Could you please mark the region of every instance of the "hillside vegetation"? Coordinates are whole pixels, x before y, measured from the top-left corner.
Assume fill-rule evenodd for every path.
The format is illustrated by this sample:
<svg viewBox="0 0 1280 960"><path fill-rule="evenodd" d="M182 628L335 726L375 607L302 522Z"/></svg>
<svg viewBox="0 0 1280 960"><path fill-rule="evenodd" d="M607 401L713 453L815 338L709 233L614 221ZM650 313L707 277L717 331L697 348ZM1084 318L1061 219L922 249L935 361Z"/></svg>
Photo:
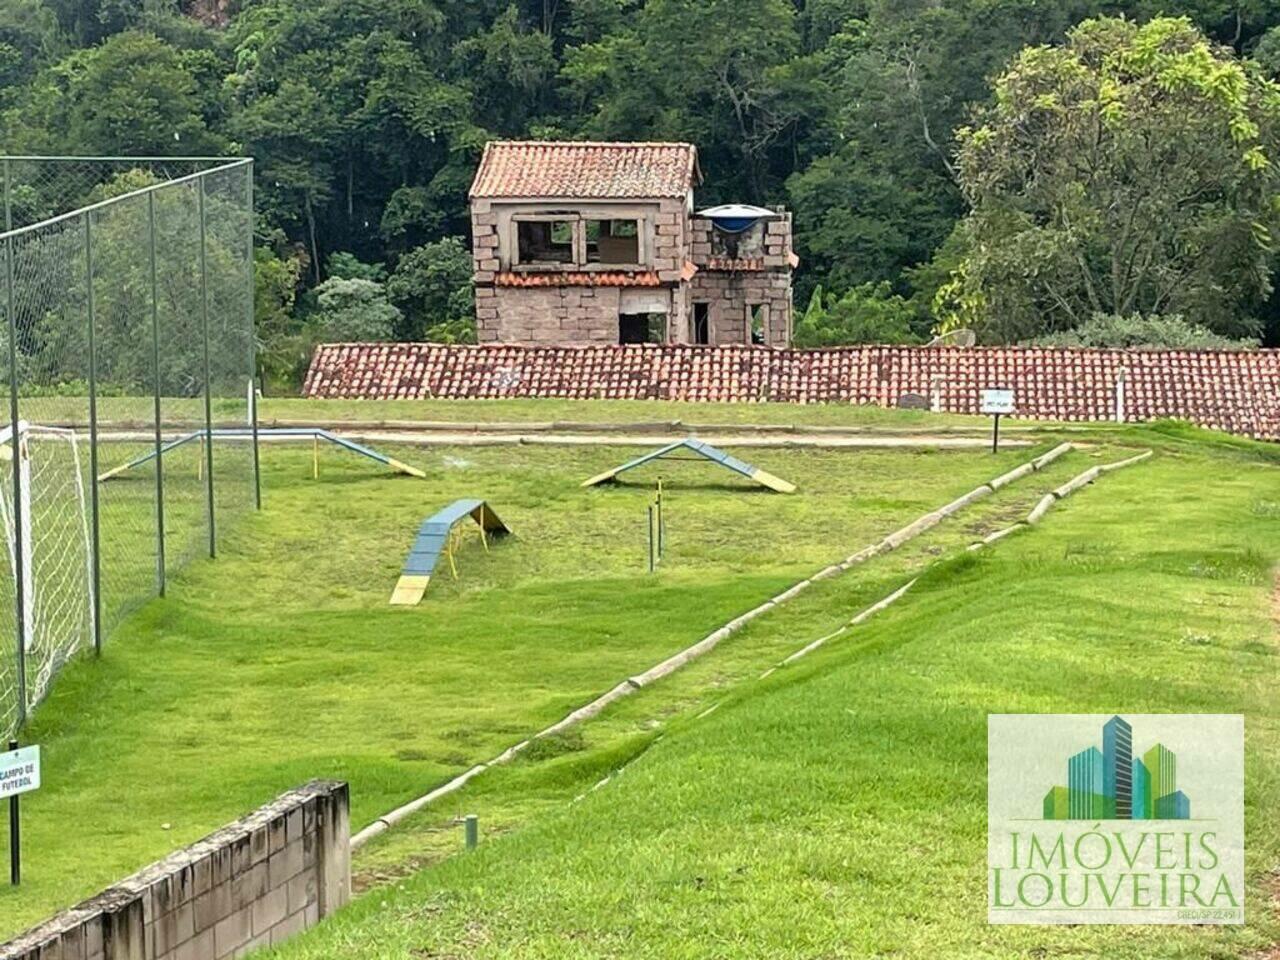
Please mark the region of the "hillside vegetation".
<svg viewBox="0 0 1280 960"><path fill-rule="evenodd" d="M425 0L0 0L0 137L9 153L142 155L245 154L256 159L259 225L257 311L267 374L292 383L316 339L381 338L467 340L473 336L466 192L483 144L493 138L684 140L697 144L706 178L698 202L783 203L795 212L802 343L921 339L937 326L975 325L987 340L1014 340L1079 328L1096 317L1164 317L1146 330L1186 337L1259 340L1276 311L1268 280L1274 268L1277 117L1272 79L1280 72L1280 7L1251 0L1024 0L902 4L871 0ZM1165 243L1173 232L1196 242Z"/></svg>

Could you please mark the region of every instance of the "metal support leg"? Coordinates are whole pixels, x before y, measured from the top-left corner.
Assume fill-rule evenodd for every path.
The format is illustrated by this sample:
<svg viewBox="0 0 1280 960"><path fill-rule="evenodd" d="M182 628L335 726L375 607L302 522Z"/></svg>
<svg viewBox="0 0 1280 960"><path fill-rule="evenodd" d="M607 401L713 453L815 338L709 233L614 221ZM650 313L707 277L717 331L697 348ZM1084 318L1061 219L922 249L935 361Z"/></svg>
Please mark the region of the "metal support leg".
<svg viewBox="0 0 1280 960"><path fill-rule="evenodd" d="M166 593L165 518L164 503L164 472L162 422L162 381L160 357L159 302L155 195L152 191L148 196L150 277L151 291L154 380L153 387L153 401L156 502L156 535L157 589L159 597L164 597Z"/></svg>
<svg viewBox="0 0 1280 960"><path fill-rule="evenodd" d="M207 250L206 189L205 177L198 179L199 190L198 197L200 251L200 279L203 352L205 433L205 456L206 490L208 517L209 557L216 558L216 522L212 425L210 336Z"/></svg>
<svg viewBox="0 0 1280 960"><path fill-rule="evenodd" d="M91 575L92 631L95 653L100 654L102 649L101 604L101 568L100 497L98 445L96 329L94 283L92 213L85 213L85 245L87 292L89 409L91 516Z"/></svg>

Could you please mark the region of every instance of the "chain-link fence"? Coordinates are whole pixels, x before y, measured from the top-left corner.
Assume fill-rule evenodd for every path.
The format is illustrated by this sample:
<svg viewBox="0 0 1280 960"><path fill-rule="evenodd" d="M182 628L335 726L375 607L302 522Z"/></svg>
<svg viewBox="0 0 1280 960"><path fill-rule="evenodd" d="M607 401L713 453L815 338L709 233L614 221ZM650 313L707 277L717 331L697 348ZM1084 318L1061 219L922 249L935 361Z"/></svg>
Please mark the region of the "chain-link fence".
<svg viewBox="0 0 1280 960"><path fill-rule="evenodd" d="M0 412L0 734L20 728L64 662L79 651L97 649L130 610L165 590L166 578L192 557L215 553L223 524L259 503L254 366L251 160L0 157L4 233L0 233L0 390L8 391Z"/></svg>

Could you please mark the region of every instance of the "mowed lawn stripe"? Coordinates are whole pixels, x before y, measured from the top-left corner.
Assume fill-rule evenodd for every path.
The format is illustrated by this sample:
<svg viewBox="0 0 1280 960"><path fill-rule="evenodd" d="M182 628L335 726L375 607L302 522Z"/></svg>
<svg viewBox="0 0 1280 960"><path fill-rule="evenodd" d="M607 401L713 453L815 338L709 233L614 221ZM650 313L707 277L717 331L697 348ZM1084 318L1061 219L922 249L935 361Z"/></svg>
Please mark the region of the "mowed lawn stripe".
<svg viewBox="0 0 1280 960"><path fill-rule="evenodd" d="M285 957L797 957L864 956L1194 958L1244 957L1280 938L1268 880L1280 857L1280 813L1271 801L1280 785L1280 705L1273 694L1278 651L1270 609L1271 577L1280 538L1274 466L1181 451L1111 477L1062 504L1037 530L927 571L910 597L860 628L856 637L743 690L701 720L691 713L668 724L664 737L632 745L635 758L622 775L577 803L548 804L527 826L380 891L280 952ZM991 928L985 923L986 715L1017 712L1243 712L1246 716L1249 925L1243 928ZM517 773L537 789L537 763ZM546 773L563 776L567 765L551 758ZM832 616L848 608L833 592Z"/></svg>
<svg viewBox="0 0 1280 960"><path fill-rule="evenodd" d="M103 658L71 664L23 738L45 747L45 786L24 805L24 886L0 889L0 934L13 933L314 776L350 779L357 827L494 753L825 565L1024 460L1029 452L751 451L751 461L801 485L795 498L760 492L691 463L668 465L668 554L657 576L644 574L644 516L656 473L606 491L580 490L581 479L629 455L617 449L472 448L387 451L428 471L427 481L395 477L340 453L322 454L320 480L312 480L310 447L266 446L266 511L226 530L218 561L197 563L171 582L169 598L146 605L110 639ZM489 499L517 534L486 554L473 537L458 556L459 579L440 575L415 609L386 604L417 525L429 513L464 495Z"/></svg>

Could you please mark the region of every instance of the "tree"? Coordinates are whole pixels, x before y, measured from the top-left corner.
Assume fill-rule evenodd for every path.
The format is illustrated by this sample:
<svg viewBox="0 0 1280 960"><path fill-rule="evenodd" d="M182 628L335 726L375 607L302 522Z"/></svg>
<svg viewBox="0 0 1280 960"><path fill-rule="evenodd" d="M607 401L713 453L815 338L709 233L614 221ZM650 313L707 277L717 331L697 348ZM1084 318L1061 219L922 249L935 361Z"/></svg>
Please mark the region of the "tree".
<svg viewBox="0 0 1280 960"><path fill-rule="evenodd" d="M404 311L407 322L402 332L408 339L447 342L475 342L473 271L472 257L463 238L449 237L443 240L418 247L402 257L387 284L388 298Z"/></svg>
<svg viewBox="0 0 1280 960"><path fill-rule="evenodd" d="M569 98L589 117L578 128L594 137L631 139L686 139L698 144L705 168L717 172L711 196L725 198L737 190L740 199L763 201L776 185L770 173L774 158L786 149L787 136L801 119L777 71L800 51L794 6L782 0L650 0L632 15L626 27L598 41L566 50L563 73Z"/></svg>
<svg viewBox="0 0 1280 960"><path fill-rule="evenodd" d="M1036 47L1024 51L995 83L995 102L960 134L959 177L972 209L966 221L967 253L956 277L966 296L984 304L983 333L990 340L1016 340L1079 326L1095 314L1181 314L1190 322L1232 337L1256 335L1260 326L1253 316L1270 292L1280 180L1280 89L1254 66L1211 44L1187 19L1160 18L1142 26L1122 19L1100 18L1078 25L1061 48Z"/></svg>
<svg viewBox="0 0 1280 960"><path fill-rule="evenodd" d="M465 217L464 191L446 171L471 165L471 156L485 136L469 123L469 95L465 86L446 75L453 62L452 46L459 38L448 33L449 22L440 5L412 0L266 0L244 7L228 31L236 65L225 81L233 102L231 130L259 160L260 203L265 220L307 243L317 284L326 251L351 250L367 259L380 259L379 224L389 196L401 186L424 186L453 218Z"/></svg>
<svg viewBox="0 0 1280 960"><path fill-rule="evenodd" d="M381 262L371 263L365 263L353 254L345 251L338 251L331 254L326 263L327 274L331 277L336 277L344 279L362 279L382 283L386 281L387 277L385 265Z"/></svg>
<svg viewBox="0 0 1280 960"><path fill-rule="evenodd" d="M954 130L990 95L989 80L1024 46L1060 42L1070 26L1098 5L1092 0L951 0L944 4L903 4L877 0L827 0L806 5L811 71L804 84L817 95L817 128L806 140L786 188L797 222L796 246L805 266L798 292L817 280L836 288L889 279L901 293L911 288L908 271L929 259L966 210L956 179Z"/></svg>
<svg viewBox="0 0 1280 960"><path fill-rule="evenodd" d="M807 309L794 324L794 341L796 346L806 348L871 343L916 343L921 341L913 328L919 324L919 314L908 301L894 294L886 281L878 284L866 284L851 289L841 296L824 297L821 286L816 289Z"/></svg>
<svg viewBox="0 0 1280 960"><path fill-rule="evenodd" d="M254 280L255 331L258 342L258 365L269 386L295 386L310 356L311 341L294 313L298 290L305 268L302 256L295 250L282 257L269 247L257 247L254 251Z"/></svg>
<svg viewBox="0 0 1280 960"><path fill-rule="evenodd" d="M1235 340L1216 334L1204 327L1191 324L1180 316L1117 316L1095 315L1079 327L1071 330L1045 335L1030 342L1035 345L1080 348L1084 347L1118 349L1141 348L1243 350L1258 348L1257 340Z"/></svg>
<svg viewBox="0 0 1280 960"><path fill-rule="evenodd" d="M132 155L215 154L226 150L226 142L210 130L193 65L202 61L196 54L183 54L151 34L126 32L114 35L96 48L77 51L39 74L9 124L15 141L49 152Z"/></svg>
<svg viewBox="0 0 1280 960"><path fill-rule="evenodd" d="M485 127L500 135L518 135L527 130L532 119L545 109L549 87L548 80L555 75L557 65L551 37L545 33L522 29L515 6L511 6L497 18L489 30L461 41L454 49L472 93L473 108L478 116L485 117Z"/></svg>
<svg viewBox="0 0 1280 960"><path fill-rule="evenodd" d="M1280 27L1272 29L1262 38L1255 51L1255 58L1272 79L1280 78Z"/></svg>
<svg viewBox="0 0 1280 960"><path fill-rule="evenodd" d="M0 107L7 106L9 101L36 72L42 60L62 48L56 17L41 0L3 0L0 4Z"/></svg>
<svg viewBox="0 0 1280 960"><path fill-rule="evenodd" d="M323 340L331 342L373 342L390 340L401 319L401 312L387 301L383 284L365 279L348 279L333 277L319 285L315 290L317 309L313 319L318 333Z"/></svg>

